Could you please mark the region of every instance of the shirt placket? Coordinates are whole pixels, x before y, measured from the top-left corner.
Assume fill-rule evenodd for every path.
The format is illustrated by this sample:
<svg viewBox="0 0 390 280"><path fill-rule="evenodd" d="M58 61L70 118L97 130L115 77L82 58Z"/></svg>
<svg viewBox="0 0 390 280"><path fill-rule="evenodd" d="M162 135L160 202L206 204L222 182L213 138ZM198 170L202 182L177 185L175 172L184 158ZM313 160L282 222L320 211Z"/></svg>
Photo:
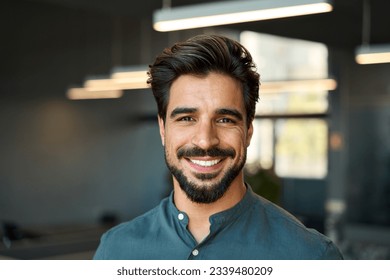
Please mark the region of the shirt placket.
<svg viewBox="0 0 390 280"><path fill-rule="evenodd" d="M183 237L185 240L189 248L190 252L187 258L188 259L196 259L199 257L200 251L200 247L201 243L197 245L197 243L190 232L189 232L187 227L188 225L188 216L183 212L179 212L177 215L177 219L181 226L184 232L187 233Z"/></svg>

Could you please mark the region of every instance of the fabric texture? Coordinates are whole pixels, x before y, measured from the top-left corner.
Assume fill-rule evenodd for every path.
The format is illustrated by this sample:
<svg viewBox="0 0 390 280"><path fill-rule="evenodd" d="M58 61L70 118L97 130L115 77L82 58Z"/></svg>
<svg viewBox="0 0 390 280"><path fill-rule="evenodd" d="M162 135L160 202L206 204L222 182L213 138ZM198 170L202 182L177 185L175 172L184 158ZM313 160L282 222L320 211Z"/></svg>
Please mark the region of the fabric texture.
<svg viewBox="0 0 390 280"><path fill-rule="evenodd" d="M199 245L187 229L188 221L188 216L176 208L173 201L173 193L168 197L162 200L158 206L133 220L121 224L109 230L102 236L100 244L93 259L140 260L179 260L188 259L211 260L253 260L257 259L286 260L301 259L305 260L318 259L343 259L342 255L331 240L313 229L308 229L293 216L281 208L256 194L248 187L244 198L235 206L225 211L210 216L210 233Z"/></svg>

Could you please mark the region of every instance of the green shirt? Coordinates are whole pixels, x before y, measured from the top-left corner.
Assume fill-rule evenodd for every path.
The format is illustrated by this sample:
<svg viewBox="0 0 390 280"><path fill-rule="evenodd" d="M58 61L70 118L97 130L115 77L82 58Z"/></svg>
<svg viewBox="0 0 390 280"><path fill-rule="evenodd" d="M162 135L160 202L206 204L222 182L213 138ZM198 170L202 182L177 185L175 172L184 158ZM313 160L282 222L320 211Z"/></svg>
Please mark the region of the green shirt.
<svg viewBox="0 0 390 280"><path fill-rule="evenodd" d="M236 260L263 259L342 259L342 255L333 243L327 237L312 229L308 229L295 218L284 210L256 194L249 187L243 199L233 207L210 217L210 234L198 244L187 228L188 222L188 216L176 208L173 201L173 193L162 201L157 207L131 221L123 223L111 229L102 236L100 244L95 254L94 259L168 260L190 259L213 260L236 259Z"/></svg>

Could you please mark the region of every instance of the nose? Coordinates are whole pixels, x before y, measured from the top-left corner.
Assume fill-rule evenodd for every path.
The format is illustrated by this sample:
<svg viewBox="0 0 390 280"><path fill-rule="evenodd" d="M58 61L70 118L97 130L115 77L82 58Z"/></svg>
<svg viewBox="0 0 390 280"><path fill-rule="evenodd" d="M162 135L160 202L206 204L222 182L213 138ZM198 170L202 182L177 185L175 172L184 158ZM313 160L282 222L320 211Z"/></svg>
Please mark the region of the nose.
<svg viewBox="0 0 390 280"><path fill-rule="evenodd" d="M217 129L214 124L210 121L203 120L198 122L196 131L194 129L194 134L192 140L192 144L197 146L205 150L209 149L209 148L217 146L219 143L218 133Z"/></svg>

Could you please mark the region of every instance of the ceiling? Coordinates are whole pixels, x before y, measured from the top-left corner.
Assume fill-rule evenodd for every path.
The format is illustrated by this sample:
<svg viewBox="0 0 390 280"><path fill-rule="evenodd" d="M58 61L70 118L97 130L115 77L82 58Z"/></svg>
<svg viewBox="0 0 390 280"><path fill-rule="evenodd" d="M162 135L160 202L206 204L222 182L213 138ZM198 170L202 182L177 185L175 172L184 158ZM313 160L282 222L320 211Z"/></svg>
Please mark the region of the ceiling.
<svg viewBox="0 0 390 280"><path fill-rule="evenodd" d="M248 30L265 33L320 42L324 43L332 47L353 49L362 43L362 36L363 0L333 0L334 10L330 13L264 21L231 25L231 28L243 30ZM130 17L134 19L148 19L152 20L152 15L153 11L162 7L162 3L167 0L145 0L141 1L117 0L27 0L34 2L44 2L79 9L93 10L103 13L107 13L114 15ZM390 1L386 0L370 0L371 13L369 42L373 44L390 44ZM175 6L211 2L203 0L169 0L171 7Z"/></svg>

